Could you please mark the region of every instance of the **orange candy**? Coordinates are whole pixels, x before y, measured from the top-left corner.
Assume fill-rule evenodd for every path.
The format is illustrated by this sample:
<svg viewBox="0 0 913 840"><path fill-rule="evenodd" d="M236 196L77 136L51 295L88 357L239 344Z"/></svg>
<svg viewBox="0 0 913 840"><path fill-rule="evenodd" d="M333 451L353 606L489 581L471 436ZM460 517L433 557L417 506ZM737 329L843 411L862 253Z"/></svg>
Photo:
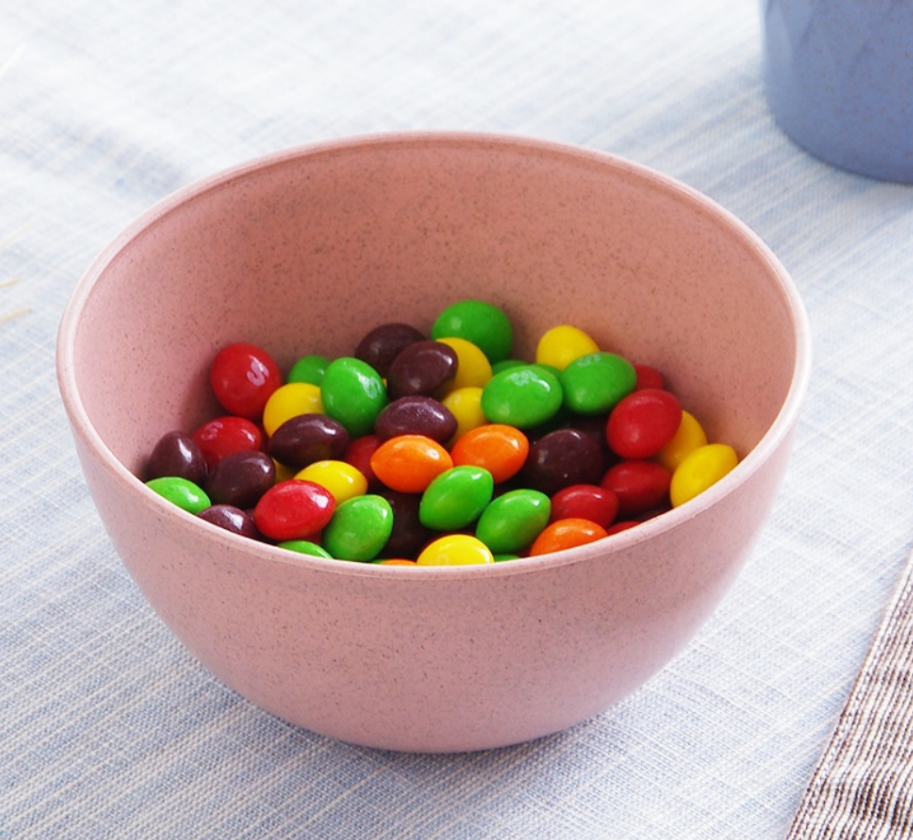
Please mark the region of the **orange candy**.
<svg viewBox="0 0 913 840"><path fill-rule="evenodd" d="M495 483L500 483L516 475L524 465L529 451L529 441L525 434L517 428L504 424L486 424L472 429L459 438L451 450L454 466L470 465L484 468L490 472Z"/></svg>
<svg viewBox="0 0 913 840"><path fill-rule="evenodd" d="M421 493L426 489L433 479L453 466L453 461L449 452L439 443L423 435L407 434L390 438L380 445L370 458L370 465L376 477L390 489L405 493Z"/></svg>
<svg viewBox="0 0 913 840"><path fill-rule="evenodd" d="M540 555L589 543L607 536L607 531L601 526L590 520L579 518L567 518L558 520L548 525L539 535L533 543L529 551L530 556Z"/></svg>

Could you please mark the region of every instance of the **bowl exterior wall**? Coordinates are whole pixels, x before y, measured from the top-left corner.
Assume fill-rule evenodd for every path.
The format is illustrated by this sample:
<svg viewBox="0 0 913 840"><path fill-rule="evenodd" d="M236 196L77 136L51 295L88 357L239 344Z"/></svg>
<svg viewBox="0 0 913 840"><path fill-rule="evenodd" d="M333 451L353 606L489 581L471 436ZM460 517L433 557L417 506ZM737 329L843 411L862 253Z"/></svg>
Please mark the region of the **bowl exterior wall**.
<svg viewBox="0 0 913 840"><path fill-rule="evenodd" d="M204 529L187 514L178 516L125 489L122 482L79 447L88 484L108 533L136 583L160 617L197 658L228 685L269 712L319 733L362 745L398 750L448 752L487 749L525 741L564 729L610 707L644 683L680 651L715 608L737 574L770 507L788 458L788 438L746 484L711 508L674 528L614 551L606 545L579 549L563 564L532 570L524 560L512 574L453 577L430 569L407 575L376 568L351 571L285 561L252 563L246 545Z"/></svg>

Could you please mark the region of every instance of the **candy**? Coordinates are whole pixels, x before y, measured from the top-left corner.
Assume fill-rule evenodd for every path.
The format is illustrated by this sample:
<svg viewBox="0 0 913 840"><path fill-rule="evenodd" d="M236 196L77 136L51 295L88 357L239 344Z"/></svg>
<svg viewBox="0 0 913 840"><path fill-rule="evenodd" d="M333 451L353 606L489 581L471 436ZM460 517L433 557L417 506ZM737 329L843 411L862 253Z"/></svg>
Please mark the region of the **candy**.
<svg viewBox="0 0 913 840"><path fill-rule="evenodd" d="M573 415L564 419L557 428L570 428L588 436L595 442L602 455L602 463L604 468L617 461L618 457L610 450L606 438L606 432L607 414L581 416Z"/></svg>
<svg viewBox="0 0 913 840"><path fill-rule="evenodd" d="M441 343L452 348L457 355L457 371L447 388L452 389L470 387L483 387L492 378L492 370L490 362L479 347L467 340L456 337L443 337L436 340Z"/></svg>
<svg viewBox="0 0 913 840"><path fill-rule="evenodd" d="M606 529L606 534L610 535L627 530L640 524L640 520L624 520L620 521L617 521Z"/></svg>
<svg viewBox="0 0 913 840"><path fill-rule="evenodd" d="M652 457L671 441L678 429L682 418L682 410L678 399L668 391L656 389L645 389L635 391L622 399L611 412L606 428L606 438L611 449L622 458L641 459Z"/></svg>
<svg viewBox="0 0 913 840"><path fill-rule="evenodd" d="M370 494L351 498L339 504L322 534L322 546L335 558L363 562L373 560L385 546L392 532L393 520L393 511L388 501L379 495Z"/></svg>
<svg viewBox="0 0 913 840"><path fill-rule="evenodd" d="M605 465L601 448L591 436L577 429L563 428L548 433L532 444L522 472L523 479L526 484L549 495L573 484L598 484L604 472Z"/></svg>
<svg viewBox="0 0 913 840"><path fill-rule="evenodd" d="M339 421L353 438L369 433L373 430L377 417L389 401L382 377L370 365L353 357L342 357L333 361L327 368L320 387L321 398L327 415Z"/></svg>
<svg viewBox="0 0 913 840"><path fill-rule="evenodd" d="M201 451L209 469L213 468L221 459L233 453L245 451L259 451L263 444L263 436L258 426L249 419L237 416L229 415L213 419L203 424L193 432L192 438Z"/></svg>
<svg viewBox="0 0 913 840"><path fill-rule="evenodd" d="M367 480L369 488L373 487L379 483L370 462L373 455L381 443L377 435L372 434L363 436L351 441L344 455L343 460L357 468L363 474Z"/></svg>
<svg viewBox="0 0 913 840"><path fill-rule="evenodd" d="M467 534L451 534L439 538L433 541L421 551L417 559L417 565L422 566L455 566L488 564L494 562L493 554L485 544L477 538Z"/></svg>
<svg viewBox="0 0 913 840"><path fill-rule="evenodd" d="M663 375L659 370L652 366L641 363L632 363L636 373L636 379L635 390L640 390L648 388L664 389L665 385Z"/></svg>
<svg viewBox="0 0 913 840"><path fill-rule="evenodd" d="M511 357L514 331L502 309L471 299L444 309L427 335L407 323L386 323L366 333L351 355L333 359L313 352L297 359L284 382L269 355L254 344L237 343L220 350L209 377L218 402L226 412L188 434L178 429L161 437L143 468L149 487L214 525L241 536L269 541L289 551L321 558L408 566L487 564L573 548L636 526L640 521L685 503L727 474L739 461L731 446L709 443L701 425L666 387L660 370L601 349L592 336L575 326L559 325L540 335L533 362Z"/></svg>
<svg viewBox="0 0 913 840"><path fill-rule="evenodd" d="M587 544L607 536L606 530L596 523L586 519L578 518L562 519L553 522L546 526L533 543L529 551L530 557L554 552Z"/></svg>
<svg viewBox="0 0 913 840"><path fill-rule="evenodd" d="M195 483L180 477L165 476L152 479L146 482L146 486L180 508L190 513L197 514L206 508L210 506L211 502L206 493Z"/></svg>
<svg viewBox="0 0 913 840"><path fill-rule="evenodd" d="M328 357L318 354L309 354L298 359L291 368L286 378L287 383L303 382L319 386L331 361Z"/></svg>
<svg viewBox="0 0 913 840"><path fill-rule="evenodd" d="M608 411L634 390L638 376L633 366L623 358L615 354L604 352L594 352L576 358L569 362L560 373L560 380L564 394L565 406L576 413L587 415L598 414Z"/></svg>
<svg viewBox="0 0 913 840"><path fill-rule="evenodd" d="M481 406L481 400L483 389L479 387L454 388L448 392L441 402L453 415L457 422L457 427L452 440L458 440L470 430L489 422Z"/></svg>
<svg viewBox="0 0 913 840"><path fill-rule="evenodd" d="M268 539L279 541L309 538L320 532L330 520L335 509L335 500L328 490L312 482L293 479L276 484L263 495L255 507L253 516L256 527Z"/></svg>
<svg viewBox="0 0 913 840"><path fill-rule="evenodd" d="M431 335L434 339L457 337L472 343L482 351L490 363L494 364L507 358L512 350L513 342L513 327L507 315L498 307L488 302L479 300L463 300L450 305L441 312L432 326Z"/></svg>
<svg viewBox="0 0 913 840"><path fill-rule="evenodd" d="M189 435L180 431L172 431L162 436L156 444L147 462L145 472L147 480L155 478L173 476L184 478L198 485L202 485L206 478L208 467L202 451L196 441Z"/></svg>
<svg viewBox="0 0 913 840"><path fill-rule="evenodd" d="M391 533L383 552L392 557L414 558L425 545L438 535L421 523L419 516L421 496L413 493L404 493L383 488L378 491L389 503L393 512L393 524Z"/></svg>
<svg viewBox="0 0 913 840"><path fill-rule="evenodd" d="M244 342L228 345L217 353L210 367L210 383L215 397L227 413L253 419L259 419L269 397L282 383L282 377L278 366L270 354L258 346Z"/></svg>
<svg viewBox="0 0 913 840"><path fill-rule="evenodd" d="M422 494L419 512L420 521L424 526L436 530L457 530L465 528L475 522L488 505L492 498L494 483L490 472L481 467L465 465L452 467L434 478Z"/></svg>
<svg viewBox="0 0 913 840"><path fill-rule="evenodd" d="M299 469L317 461L343 458L351 441L349 433L339 421L320 413L307 413L290 418L277 428L269 440L267 451L271 457L288 466Z"/></svg>
<svg viewBox="0 0 913 840"><path fill-rule="evenodd" d="M260 538L251 514L246 511L228 504L214 504L204 509L197 514L199 518L219 527L241 536L253 539Z"/></svg>
<svg viewBox="0 0 913 840"><path fill-rule="evenodd" d="M272 437L281 425L293 417L306 414L324 414L324 409L319 386L309 382L289 382L279 387L269 398L264 408L262 420L262 424L267 435Z"/></svg>
<svg viewBox="0 0 913 840"><path fill-rule="evenodd" d="M617 496L612 490L593 484L576 484L564 488L553 495L551 499L551 520L583 518L594 522L607 529L614 521L619 509L619 501Z"/></svg>
<svg viewBox="0 0 913 840"><path fill-rule="evenodd" d="M511 425L521 429L529 429L553 418L562 406L563 392L558 377L546 368L536 365L522 365L509 368L493 376L483 389L481 401L482 410L491 422Z"/></svg>
<svg viewBox="0 0 913 840"><path fill-rule="evenodd" d="M451 449L451 456L455 465L473 465L484 468L490 473L495 483L499 484L515 476L525 464L530 449L528 437L520 430L508 425L495 423L481 425L468 431L458 439Z"/></svg>
<svg viewBox="0 0 913 840"><path fill-rule="evenodd" d="M451 455L440 443L421 435L401 435L384 442L380 445L370 458L370 466L376 477L391 489L408 493L421 493L426 489L433 479L453 466Z"/></svg>
<svg viewBox="0 0 913 840"><path fill-rule="evenodd" d="M206 491L213 504L228 505L243 509L254 507L265 492L276 483L276 468L272 459L265 453L258 451L233 453L220 460L210 472L206 484Z"/></svg>
<svg viewBox="0 0 913 840"><path fill-rule="evenodd" d="M368 481L365 475L353 465L345 461L329 459L315 462L305 467L294 476L295 479L316 483L330 491L337 506L341 503L354 497L364 495L368 488Z"/></svg>
<svg viewBox="0 0 913 840"><path fill-rule="evenodd" d="M381 441L403 434L417 434L426 436L442 444L446 444L457 430L457 420L449 408L441 402L431 397L419 395L411 395L396 399L382 410L378 416L375 425L375 433Z"/></svg>
<svg viewBox="0 0 913 840"><path fill-rule="evenodd" d="M497 557L506 554L518 554L528 548L549 522L551 507L549 497L538 491L527 489L515 489L507 492L494 499L481 514L476 527L475 534Z"/></svg>
<svg viewBox="0 0 913 840"><path fill-rule="evenodd" d="M527 363L519 359L509 358L492 364L492 371L494 375L510 368L513 367L521 366Z"/></svg>
<svg viewBox="0 0 913 840"><path fill-rule="evenodd" d="M287 466L273 458L272 460L276 470L276 476L275 481L277 482L288 480L293 478L298 470L295 468Z"/></svg>
<svg viewBox="0 0 913 840"><path fill-rule="evenodd" d="M656 460L672 472L678 465L688 454L708 443L707 437L703 428L693 415L683 410L679 426L674 436L656 455Z"/></svg>
<svg viewBox="0 0 913 840"><path fill-rule="evenodd" d="M540 338L536 349L535 362L551 366L562 372L569 363L580 357L593 353L599 352L600 348L594 339L584 331L574 326L568 325L560 325L547 330Z"/></svg>
<svg viewBox="0 0 913 840"><path fill-rule="evenodd" d="M390 365L387 375L387 389L391 399L412 395L441 396L449 389L457 371L458 357L452 347L437 341L429 340L412 343L400 352Z"/></svg>
<svg viewBox="0 0 913 840"><path fill-rule="evenodd" d="M387 377L390 366L396 357L405 349L412 344L426 340L425 336L417 329L407 324L401 323L388 323L372 329L361 339L356 348L353 355L371 366L383 377Z"/></svg>
<svg viewBox="0 0 913 840"><path fill-rule="evenodd" d="M671 477L671 473L660 464L647 460L624 460L608 469L599 483L604 488L610 490L617 496L619 504L619 514L626 517L644 513L663 506L668 500Z"/></svg>
<svg viewBox="0 0 913 840"><path fill-rule="evenodd" d="M684 458L673 473L670 489L670 499L673 507L678 507L707 489L726 475L737 465L738 459L734 449L727 444L711 443L696 449Z"/></svg>
<svg viewBox="0 0 913 840"><path fill-rule="evenodd" d="M333 559L331 554L321 546L311 540L299 539L288 540L278 543L277 546L284 549L311 556L320 557L326 559Z"/></svg>

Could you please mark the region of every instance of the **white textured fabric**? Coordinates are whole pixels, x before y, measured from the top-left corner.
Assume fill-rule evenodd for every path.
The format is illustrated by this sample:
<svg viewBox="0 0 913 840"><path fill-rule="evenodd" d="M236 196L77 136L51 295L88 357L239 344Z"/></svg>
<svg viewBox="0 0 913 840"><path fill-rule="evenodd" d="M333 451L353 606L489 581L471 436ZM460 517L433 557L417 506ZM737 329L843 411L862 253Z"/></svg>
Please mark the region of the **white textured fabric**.
<svg viewBox="0 0 913 840"><path fill-rule="evenodd" d="M760 82L760 12L753 0L653 0L649 3L509 1L324 0L296 3L34 0L0 7L0 689L0 838L588 838L760 838L785 837L857 677L913 539L913 188L852 177L815 161L786 140L769 117ZM104 534L82 481L56 388L53 345L61 312L80 274L98 250L134 217L177 187L265 152L347 135L414 129L469 129L527 135L609 151L660 169L709 194L753 227L790 269L809 310L815 341L814 380L779 500L739 580L716 614L682 655L630 699L567 732L519 747L465 756L398 755L348 746L296 729L259 711L212 678L171 636L138 593Z"/></svg>

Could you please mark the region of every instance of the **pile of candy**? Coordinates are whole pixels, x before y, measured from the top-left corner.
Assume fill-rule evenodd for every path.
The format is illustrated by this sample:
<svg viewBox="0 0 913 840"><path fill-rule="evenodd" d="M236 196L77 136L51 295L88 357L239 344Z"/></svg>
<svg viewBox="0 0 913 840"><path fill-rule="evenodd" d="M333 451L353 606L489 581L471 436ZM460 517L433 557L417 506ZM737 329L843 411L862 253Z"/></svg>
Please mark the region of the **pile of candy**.
<svg viewBox="0 0 913 840"><path fill-rule="evenodd" d="M510 358L514 329L504 311L486 301L464 300L445 308L427 335L404 323L384 324L367 333L350 356L333 359L313 353L299 359L284 378L269 352L245 342L221 348L209 370L212 389L224 413L191 432L169 431L156 444L146 466L146 485L182 508L228 530L302 553L341 560L412 565L458 565L491 562L541 554L593 542L687 501L727 474L738 463L735 451L727 444L709 442L701 425L665 387L661 372L602 349L576 326L558 325L541 336L532 363Z"/></svg>

